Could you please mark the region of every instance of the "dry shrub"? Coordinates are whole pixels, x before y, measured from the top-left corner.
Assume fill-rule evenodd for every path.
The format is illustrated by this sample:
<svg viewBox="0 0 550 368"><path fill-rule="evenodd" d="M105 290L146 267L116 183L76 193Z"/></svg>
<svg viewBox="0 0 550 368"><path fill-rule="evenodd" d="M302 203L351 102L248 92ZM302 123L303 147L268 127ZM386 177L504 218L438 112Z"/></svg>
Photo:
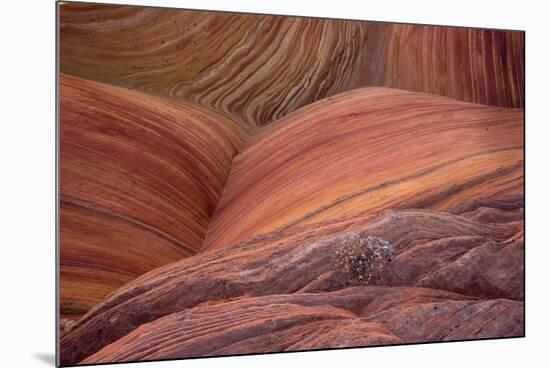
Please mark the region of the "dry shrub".
<svg viewBox="0 0 550 368"><path fill-rule="evenodd" d="M374 278L378 278L386 266L393 258L395 254L394 246L390 243L382 239L370 236L365 237L355 234L345 239L335 247L335 252L334 263L336 269L349 275L352 281L367 283L371 282Z"/></svg>

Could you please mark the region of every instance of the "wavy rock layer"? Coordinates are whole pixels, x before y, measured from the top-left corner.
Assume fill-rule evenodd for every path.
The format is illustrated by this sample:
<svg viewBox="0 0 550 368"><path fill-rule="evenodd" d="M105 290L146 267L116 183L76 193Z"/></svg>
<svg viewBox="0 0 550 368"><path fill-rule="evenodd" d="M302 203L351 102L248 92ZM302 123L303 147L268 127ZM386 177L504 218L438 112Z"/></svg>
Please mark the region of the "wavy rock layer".
<svg viewBox="0 0 550 368"><path fill-rule="evenodd" d="M201 245L210 219L229 173L232 158L242 143L245 133L236 123L218 114L193 105L177 103L120 88L62 75L60 80L61 128L60 160L61 176L61 308L63 315L82 314L119 286L152 269L195 253Z"/></svg>
<svg viewBox="0 0 550 368"><path fill-rule="evenodd" d="M521 198L480 202L472 211L493 211L492 221L472 218L470 211L461 215L418 210L386 211L378 216L358 217L298 227L271 233L225 249L203 253L154 270L129 283L90 311L63 338L61 344L66 364L73 364L87 357L86 363L126 360L166 358L346 346L504 336L519 336L523 334L523 202ZM371 284L366 285L334 267L335 247L351 236L365 237L370 235L385 239L395 246L396 256ZM438 277L452 275L458 264L464 277Z"/></svg>
<svg viewBox="0 0 550 368"><path fill-rule="evenodd" d="M507 108L524 106L523 33L487 30L89 4L60 4L61 70L60 85L61 255L61 363L65 365L468 339L524 335L524 287L523 110ZM341 247L352 240L362 244L374 237L392 249L388 258L365 279L341 267Z"/></svg>
<svg viewBox="0 0 550 368"><path fill-rule="evenodd" d="M421 342L462 340L498 336L517 336L523 334L523 306L521 302L506 300L465 300L463 296L439 291L414 288L395 288L362 287L346 289L338 292L315 294L298 294L290 296L272 296L244 299L219 305L199 307L173 314L142 326L111 345L81 362L86 364L127 361L266 352L273 352ZM376 302L396 306L390 311L369 307Z"/></svg>
<svg viewBox="0 0 550 368"><path fill-rule="evenodd" d="M367 85L382 86L441 95L476 103L506 107L524 107L524 33L482 29L375 23L369 30L366 81Z"/></svg>
<svg viewBox="0 0 550 368"><path fill-rule="evenodd" d="M382 88L363 88L343 93L312 104L269 126L253 137L243 151L234 158L231 174L210 225L203 249L221 248L262 233L344 217L373 214L388 208L425 208L457 213L465 210L479 199L499 199L509 195L523 193L523 111L518 109L504 109L466 103L442 97Z"/></svg>
<svg viewBox="0 0 550 368"><path fill-rule="evenodd" d="M78 4L62 4L60 30L61 42L61 70L67 73L146 91L155 94L201 104L229 114L249 126L263 125L276 119L295 109L324 97L353 87L362 76L366 31L365 24L360 22L228 13Z"/></svg>
<svg viewBox="0 0 550 368"><path fill-rule="evenodd" d="M268 124L309 103L360 86L386 86L444 95L467 101L507 107L523 107L523 64L524 46L523 33L446 27L396 25L353 21L166 9L82 4L62 4L60 14L61 70L69 74L148 92L154 94L200 104L227 114L248 127Z"/></svg>

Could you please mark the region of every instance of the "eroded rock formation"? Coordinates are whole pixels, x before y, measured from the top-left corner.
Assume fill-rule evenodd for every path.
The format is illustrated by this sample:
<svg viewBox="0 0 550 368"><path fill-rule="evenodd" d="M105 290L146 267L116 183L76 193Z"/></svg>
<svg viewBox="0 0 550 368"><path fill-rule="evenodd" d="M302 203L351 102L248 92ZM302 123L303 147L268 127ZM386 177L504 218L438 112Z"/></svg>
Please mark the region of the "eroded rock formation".
<svg viewBox="0 0 550 368"><path fill-rule="evenodd" d="M455 212L463 210L478 200L523 192L523 111L519 109L502 109L460 102L453 99L386 88L364 88L350 91L319 101L289 115L254 135L242 152L234 158L231 174L210 225L204 248L219 248L255 235L283 228L361 214L374 214L389 208L426 208Z"/></svg>
<svg viewBox="0 0 550 368"><path fill-rule="evenodd" d="M502 211L516 216L497 215L493 222L482 222L460 215L422 210L387 211L377 216L357 217L304 226L271 233L225 249L206 252L155 270L131 282L94 308L65 335L61 345L68 363L74 363L97 351L88 361L131 360L191 356L192 351L179 355L171 351L200 342L187 332L196 312L200 314L206 306L215 305L215 314L201 317L219 327L215 335L225 349L235 337L232 329L221 327L226 323L236 326L239 336L251 335L252 345L241 342L242 349L279 349L280 345L270 346L270 333L260 334L256 328L271 326L269 320L279 315L281 319L306 318L308 322L334 318L331 312L325 317L326 309L336 308L337 319L359 319L350 325L347 320L342 327L352 335L361 333L365 327L363 319L385 325L390 319L394 327L386 331L393 341L409 342L441 339L446 330L457 339L494 336L522 334L523 282L523 241L522 198L512 201L501 201L479 204L478 209L509 209ZM389 241L396 248L396 257L376 279L366 284L337 269L334 261L335 247L351 235L365 237L372 235ZM414 326L406 326L409 319L426 322L424 313L432 313L425 305L431 300L430 308L451 303L436 314L449 323L444 326L434 320L434 325L419 333ZM484 329L482 320L469 320L460 333L451 334L452 327L459 322L447 318L463 307L472 307L463 315L455 315L458 319L469 317L495 319ZM298 316L284 316L284 304L308 306L306 311L299 308ZM253 311L266 308L266 316L257 315L247 332L247 310ZM292 323L288 321L272 331L291 329ZM460 266L460 276L438 278L438 274L451 275ZM362 337L376 341L379 329ZM267 312L273 300L279 311ZM151 356L141 350L151 345ZM148 335L152 340L141 340L139 335ZM164 324L173 332L167 332L159 326ZM233 313L231 308L241 308L241 313ZM304 330L298 329L293 333L302 334ZM208 355L217 355L214 348ZM495 260L499 256L507 262ZM237 304L229 303L235 297ZM128 334L127 338L115 341Z"/></svg>
<svg viewBox="0 0 550 368"><path fill-rule="evenodd" d="M154 94L201 104L230 115L249 126L265 125L300 107L324 97L352 88L362 77L366 30L362 22L228 13L95 5L67 4L61 14L61 68L63 72L145 91Z"/></svg>
<svg viewBox="0 0 550 368"><path fill-rule="evenodd" d="M520 32L506 32L498 30L435 26L373 23L369 30L367 64L366 85L383 86L447 96L466 101L502 107L524 107L524 34Z"/></svg>
<svg viewBox="0 0 550 368"><path fill-rule="evenodd" d="M61 364L65 365L345 347L519 336L524 336L524 125L523 34L519 32L120 6L66 3L60 5L61 68L60 89Z"/></svg>
<svg viewBox="0 0 550 368"><path fill-rule="evenodd" d="M522 33L448 27L396 25L369 22L246 14L87 4L63 4L60 16L61 70L66 73L144 91L149 93L200 104L230 115L248 127L268 124L301 107L318 100L353 88L370 85L391 87L444 95L471 102L508 107L522 107L524 98L523 62L524 44Z"/></svg>
<svg viewBox="0 0 550 368"><path fill-rule="evenodd" d="M229 173L232 157L241 145L246 134L236 123L216 113L195 105L179 103L112 86L62 75L60 79L61 135L60 140L61 216L61 298L62 314L73 315L83 314L117 288L136 277L156 267L192 255L200 248L210 219Z"/></svg>

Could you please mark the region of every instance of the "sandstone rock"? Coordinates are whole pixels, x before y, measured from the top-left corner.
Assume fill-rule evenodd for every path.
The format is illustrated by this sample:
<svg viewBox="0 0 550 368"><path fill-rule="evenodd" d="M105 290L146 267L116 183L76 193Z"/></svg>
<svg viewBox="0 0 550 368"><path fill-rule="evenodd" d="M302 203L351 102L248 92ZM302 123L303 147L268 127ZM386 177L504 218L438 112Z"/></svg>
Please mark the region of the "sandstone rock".
<svg viewBox="0 0 550 368"><path fill-rule="evenodd" d="M212 218L203 247L207 249L221 248L259 234L299 225L352 216L374 214L390 209L418 208L460 213L476 206L478 200L519 200L523 195L523 111L518 109L502 109L466 103L443 97L382 88L360 88L316 102L287 116L253 136L243 151L236 156L223 194Z"/></svg>
<svg viewBox="0 0 550 368"><path fill-rule="evenodd" d="M360 346L433 341L456 340L494 336L518 336L523 334L523 303L507 300L471 300L459 295L430 289L373 287L346 288L335 292L310 294L276 295L260 297L244 297L237 300L213 305L200 306L166 316L141 326L132 332L87 358L82 363L97 363L235 354ZM368 307L373 300L389 304L393 307L380 312Z"/></svg>
<svg viewBox="0 0 550 368"><path fill-rule="evenodd" d="M60 140L61 314L69 316L83 314L117 288L147 271L193 254L200 248L210 219L229 173L232 157L243 142L246 133L230 119L198 106L174 102L133 91L62 74L60 78Z"/></svg>
<svg viewBox="0 0 550 368"><path fill-rule="evenodd" d="M453 300L468 302L484 296L494 296L494 290L508 290L509 279L494 277L500 274L516 275L518 264L513 262L499 262L492 268L484 268L482 262L465 263L462 272L466 275L470 274L492 280L471 290L462 287L462 278L448 278L445 283L429 286L453 291L460 289L461 295L433 289L422 289L424 294L410 291L424 278L428 278L460 256L484 247L488 243L507 244L507 240L522 231L522 223L480 223L463 216L429 211L406 210L389 212L386 216L367 216L294 228L252 239L225 249L206 252L154 270L129 283L90 311L62 339L61 346L66 364L74 364L143 325L166 318L168 328L179 328L179 323L168 323L170 316L196 307L229 303L233 298L246 299L277 294L281 301L299 298L301 294L313 295L312 304L323 299L324 294L339 290L360 299L347 299L341 304L330 302L331 306L344 309L358 315L374 315L383 314L389 319L404 308L403 300L410 300L412 316L418 310L417 319L422 320L431 311L422 309L429 295L452 295ZM371 283L349 282L349 278L336 270L333 255L338 244L351 236L358 237L374 236L392 243L397 255L382 272L381 277ZM366 296L346 292L351 286L372 285ZM519 313L521 301L517 301L515 305L514 313ZM515 289L504 296L510 298L517 296ZM399 339L410 341L407 335L397 334ZM434 259L435 263L421 263L426 259ZM421 268L407 272L419 263ZM517 332L521 325L519 321L513 331ZM386 339L373 337L373 342ZM419 252L423 247L428 253ZM376 298L370 298L376 290ZM363 303L365 297L371 302ZM392 337L387 341L398 341ZM398 262L395 269L392 262ZM160 328L162 321L155 325Z"/></svg>
<svg viewBox="0 0 550 368"><path fill-rule="evenodd" d="M523 107L524 41L522 32L429 26L422 26L341 20L152 8L144 8L98 4L61 4L60 20L61 54L61 72L131 88L182 101L197 103L227 114L248 127L262 126L276 121L292 111L323 98L354 88L366 86L382 86L443 95L471 102L508 107Z"/></svg>

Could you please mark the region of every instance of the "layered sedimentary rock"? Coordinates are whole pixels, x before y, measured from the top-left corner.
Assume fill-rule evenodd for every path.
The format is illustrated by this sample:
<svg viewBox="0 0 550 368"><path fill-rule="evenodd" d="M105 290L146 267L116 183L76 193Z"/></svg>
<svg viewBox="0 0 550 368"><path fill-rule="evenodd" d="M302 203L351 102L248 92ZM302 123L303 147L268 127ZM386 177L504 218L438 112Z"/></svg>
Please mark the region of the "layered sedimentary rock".
<svg viewBox="0 0 550 368"><path fill-rule="evenodd" d="M61 52L61 68L63 72L137 89L180 100L195 102L229 114L245 124L253 126L266 124L297 108L327 96L352 88L362 76L367 24L361 22L229 13L78 4L63 4L60 22Z"/></svg>
<svg viewBox="0 0 550 368"><path fill-rule="evenodd" d="M267 352L274 352L379 345L420 342L461 340L497 336L515 336L523 334L523 304L517 301L505 300L469 300L455 294L416 288L393 288L363 287L359 288L348 288L342 291L317 294L297 294L290 296L271 296L256 298L248 298L216 305L199 307L160 318L149 324L143 325L131 333L86 359L82 363L103 363L115 361L128 361ZM396 306L390 311L369 307L376 302Z"/></svg>
<svg viewBox="0 0 550 368"><path fill-rule="evenodd" d="M60 6L61 67L60 90L61 364L97 363L517 336L524 336L524 126L523 33L517 32L120 6L66 3Z"/></svg>
<svg viewBox="0 0 550 368"><path fill-rule="evenodd" d="M471 102L504 107L524 107L524 33L485 29L415 25L374 23L369 29L368 39L369 51L367 56L366 85L382 86L436 94Z"/></svg>
<svg viewBox="0 0 550 368"><path fill-rule="evenodd" d="M387 208L427 208L452 212L462 211L477 200L523 193L523 111L518 109L502 109L466 103L442 97L382 88L363 88L343 93L312 104L269 126L252 138L246 148L234 158L231 174L210 225L204 249L220 248L261 233L343 217L376 213Z"/></svg>
<svg viewBox="0 0 550 368"><path fill-rule="evenodd" d="M377 216L357 217L292 228L268 234L224 249L207 252L157 269L131 282L93 309L64 336L61 345L67 364L75 363L90 355L86 362L150 359L265 351L273 351L355 345L523 335L523 241L522 198L504 201L479 202L474 210L491 210L496 212L492 221L481 221L462 215L419 210L385 211ZM368 285L335 267L335 248L351 236L360 237L375 236L386 240L395 248L396 256ZM458 264L464 277L433 277L440 274L449 275ZM495 261L495 254L506 254L506 262ZM349 337L337 340L340 333Z"/></svg>
<svg viewBox="0 0 550 368"><path fill-rule="evenodd" d="M488 30L427 26L392 25L383 23L199 11L82 4L63 4L60 12L61 70L66 73L203 105L229 115L246 126L253 127L270 123L301 107L325 97L360 86L385 86L444 95L467 101L507 107L523 107L523 60L524 46L523 33Z"/></svg>
<svg viewBox="0 0 550 368"><path fill-rule="evenodd" d="M121 88L62 75L60 79L60 116L61 282L61 312L67 315L82 314L116 288L134 278L156 267L177 260L195 253L201 245L210 219L221 193L230 168L232 158L242 143L246 133L232 120L199 106L177 103Z"/></svg>

